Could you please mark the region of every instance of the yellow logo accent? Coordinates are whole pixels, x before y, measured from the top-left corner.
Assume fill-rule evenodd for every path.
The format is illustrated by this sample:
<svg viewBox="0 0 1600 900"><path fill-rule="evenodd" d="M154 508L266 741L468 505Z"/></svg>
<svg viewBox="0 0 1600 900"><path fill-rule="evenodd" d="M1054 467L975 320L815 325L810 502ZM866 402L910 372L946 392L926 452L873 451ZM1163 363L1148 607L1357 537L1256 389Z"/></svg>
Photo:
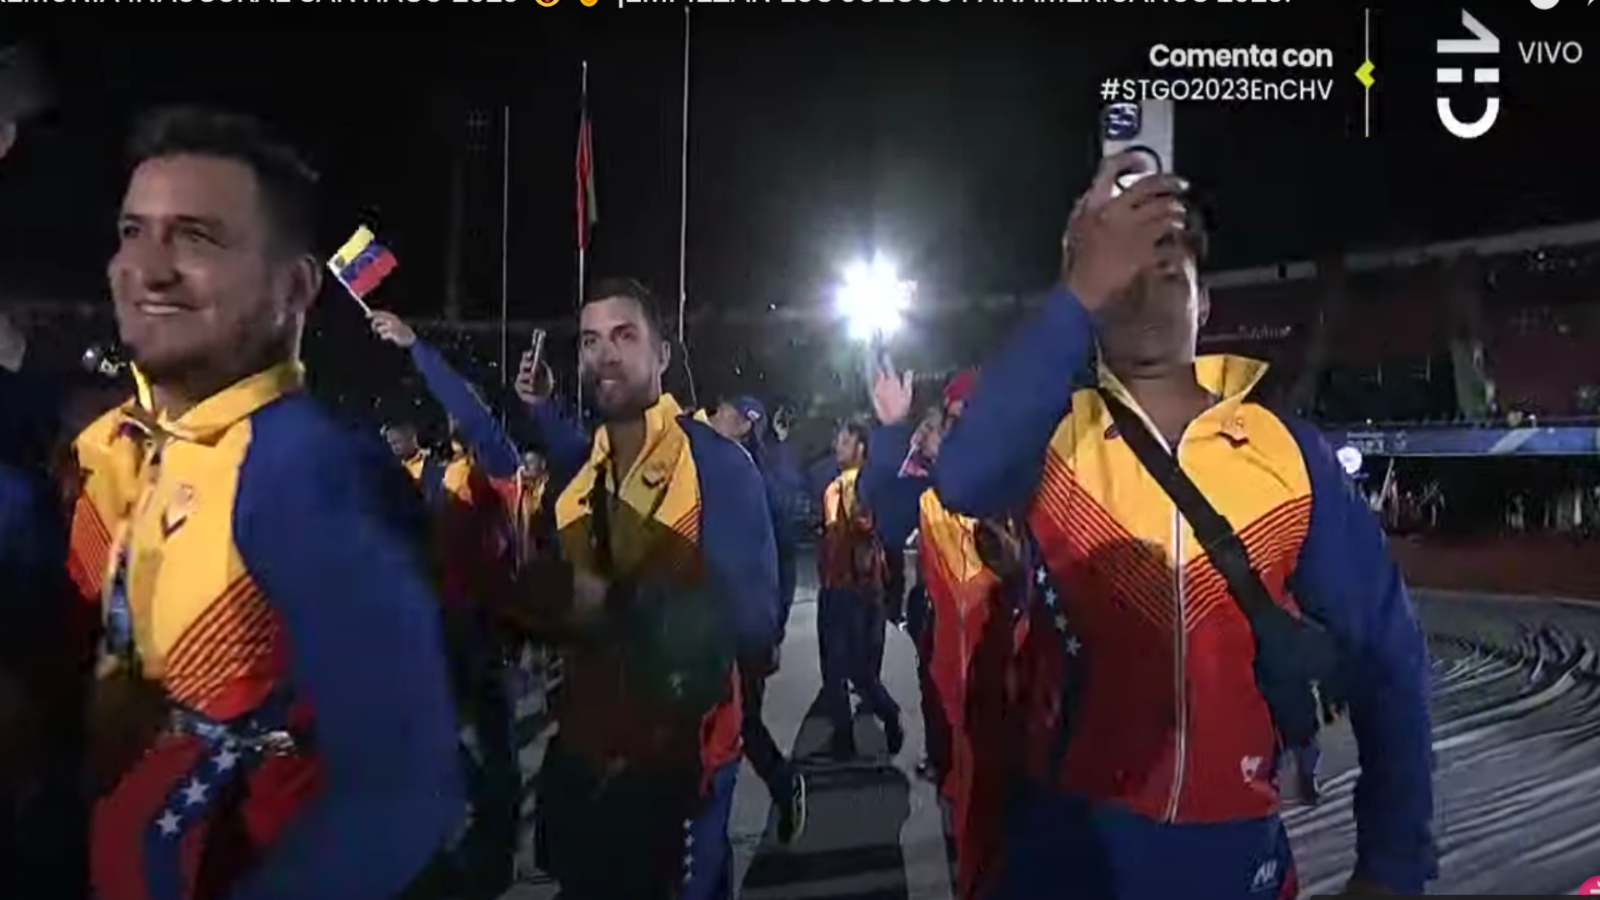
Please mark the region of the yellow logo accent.
<svg viewBox="0 0 1600 900"><path fill-rule="evenodd" d="M559 0L536 0L534 1L542 7L553 7Z"/></svg>
<svg viewBox="0 0 1600 900"><path fill-rule="evenodd" d="M598 0L580 0L581 4L587 7L592 7L597 4Z"/></svg>
<svg viewBox="0 0 1600 900"><path fill-rule="evenodd" d="M1375 81L1373 74L1375 70L1375 65L1369 60L1364 61L1360 67L1356 70L1355 75L1356 79L1362 84L1364 88L1369 89L1374 85Z"/></svg>

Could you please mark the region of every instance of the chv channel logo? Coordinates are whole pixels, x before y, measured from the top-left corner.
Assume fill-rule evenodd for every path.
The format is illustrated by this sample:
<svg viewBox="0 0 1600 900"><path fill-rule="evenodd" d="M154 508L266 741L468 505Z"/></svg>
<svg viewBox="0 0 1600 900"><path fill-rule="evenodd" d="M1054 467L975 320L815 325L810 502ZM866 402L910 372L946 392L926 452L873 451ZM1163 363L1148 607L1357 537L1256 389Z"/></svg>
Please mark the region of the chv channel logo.
<svg viewBox="0 0 1600 900"><path fill-rule="evenodd" d="M1499 120L1502 107L1500 92L1502 65L1505 55L1502 39L1491 27L1464 7L1460 14L1461 29L1469 36L1440 39L1435 46L1438 59L1436 109L1439 122L1453 136L1463 139L1476 139L1490 133ZM1542 40L1516 40L1512 63L1527 66L1548 66L1575 67L1583 62L1583 46L1576 40ZM1554 9L1560 0L1529 0L1536 9L1546 10ZM1476 119L1463 119L1460 109L1482 108Z"/></svg>

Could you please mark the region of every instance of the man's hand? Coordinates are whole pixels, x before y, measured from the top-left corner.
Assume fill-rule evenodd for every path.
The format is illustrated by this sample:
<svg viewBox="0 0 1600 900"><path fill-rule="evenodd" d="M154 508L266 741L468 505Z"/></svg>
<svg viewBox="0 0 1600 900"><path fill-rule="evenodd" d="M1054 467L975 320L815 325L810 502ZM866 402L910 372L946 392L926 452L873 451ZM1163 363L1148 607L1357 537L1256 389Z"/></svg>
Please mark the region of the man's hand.
<svg viewBox="0 0 1600 900"><path fill-rule="evenodd" d="M374 333L381 339L403 349L410 349L417 341L417 334L406 322L396 315L387 311L377 310L372 312L369 320Z"/></svg>
<svg viewBox="0 0 1600 900"><path fill-rule="evenodd" d="M1156 264L1162 239L1181 232L1185 226L1184 194L1188 184L1172 175L1148 175L1117 194L1117 179L1144 168L1138 156L1125 153L1106 158L1089 190L1076 202L1063 243L1063 279L1068 289L1092 312L1124 293L1140 273Z"/></svg>
<svg viewBox="0 0 1600 900"><path fill-rule="evenodd" d="M1003 581L1010 581L1025 574L1022 564L1021 541L1010 523L988 519L978 520L974 528L974 536L979 557L989 569Z"/></svg>
<svg viewBox="0 0 1600 900"><path fill-rule="evenodd" d="M908 371L897 375L891 368L877 372L870 390L871 398L875 413L880 423L886 426L896 425L906 420L911 410L914 391L914 372Z"/></svg>
<svg viewBox="0 0 1600 900"><path fill-rule="evenodd" d="M539 361L536 365L534 351L530 349L522 354L514 386L515 393L524 404L534 406L548 399L553 389L554 376L547 362Z"/></svg>

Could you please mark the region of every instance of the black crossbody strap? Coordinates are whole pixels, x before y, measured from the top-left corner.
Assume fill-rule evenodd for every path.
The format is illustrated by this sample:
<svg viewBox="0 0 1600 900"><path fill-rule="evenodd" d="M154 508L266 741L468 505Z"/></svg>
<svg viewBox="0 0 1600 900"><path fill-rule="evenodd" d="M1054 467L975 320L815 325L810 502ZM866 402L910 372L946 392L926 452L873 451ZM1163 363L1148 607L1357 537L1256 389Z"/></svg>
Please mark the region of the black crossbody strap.
<svg viewBox="0 0 1600 900"><path fill-rule="evenodd" d="M1161 446L1140 416L1103 388L1100 393L1121 436L1141 464L1173 501L1180 513L1188 520L1211 563L1225 579L1235 602L1249 619L1275 608L1274 600L1250 562L1246 547L1230 524L1211 504L1182 469L1174 455Z"/></svg>
<svg viewBox="0 0 1600 900"><path fill-rule="evenodd" d="M593 486L587 498L591 514L590 525L590 545L595 569L600 576L609 580L615 578L615 559L612 544L612 493L609 489L610 461L605 459L596 467Z"/></svg>

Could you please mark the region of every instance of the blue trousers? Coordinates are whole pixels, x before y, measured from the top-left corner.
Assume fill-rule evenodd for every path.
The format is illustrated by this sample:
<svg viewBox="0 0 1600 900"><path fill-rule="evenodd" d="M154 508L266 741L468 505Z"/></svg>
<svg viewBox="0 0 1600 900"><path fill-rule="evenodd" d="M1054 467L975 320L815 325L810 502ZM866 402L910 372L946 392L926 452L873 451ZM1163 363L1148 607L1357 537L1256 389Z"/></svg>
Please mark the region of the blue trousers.
<svg viewBox="0 0 1600 900"><path fill-rule="evenodd" d="M1291 848L1282 822L1276 817L1206 824L1165 824L1110 805L1094 805L1066 794L1029 790L1018 796L1010 817L1000 883L989 900L1033 900L1070 894L1076 900L1165 900L1178 895L1195 900L1292 900L1298 891Z"/></svg>
<svg viewBox="0 0 1600 900"><path fill-rule="evenodd" d="M825 588L818 592L818 623L823 705L837 734L849 730L852 719L848 688L852 684L868 710L885 723L899 717L900 709L881 682L880 670L884 625L883 610L854 591L845 589Z"/></svg>
<svg viewBox="0 0 1600 900"><path fill-rule="evenodd" d="M564 900L732 900L732 847L728 832L739 763L726 764L710 775L708 790L703 794L681 779L691 773L624 773L608 780L586 763L561 751L558 737L545 761L538 804L540 864L558 880Z"/></svg>

